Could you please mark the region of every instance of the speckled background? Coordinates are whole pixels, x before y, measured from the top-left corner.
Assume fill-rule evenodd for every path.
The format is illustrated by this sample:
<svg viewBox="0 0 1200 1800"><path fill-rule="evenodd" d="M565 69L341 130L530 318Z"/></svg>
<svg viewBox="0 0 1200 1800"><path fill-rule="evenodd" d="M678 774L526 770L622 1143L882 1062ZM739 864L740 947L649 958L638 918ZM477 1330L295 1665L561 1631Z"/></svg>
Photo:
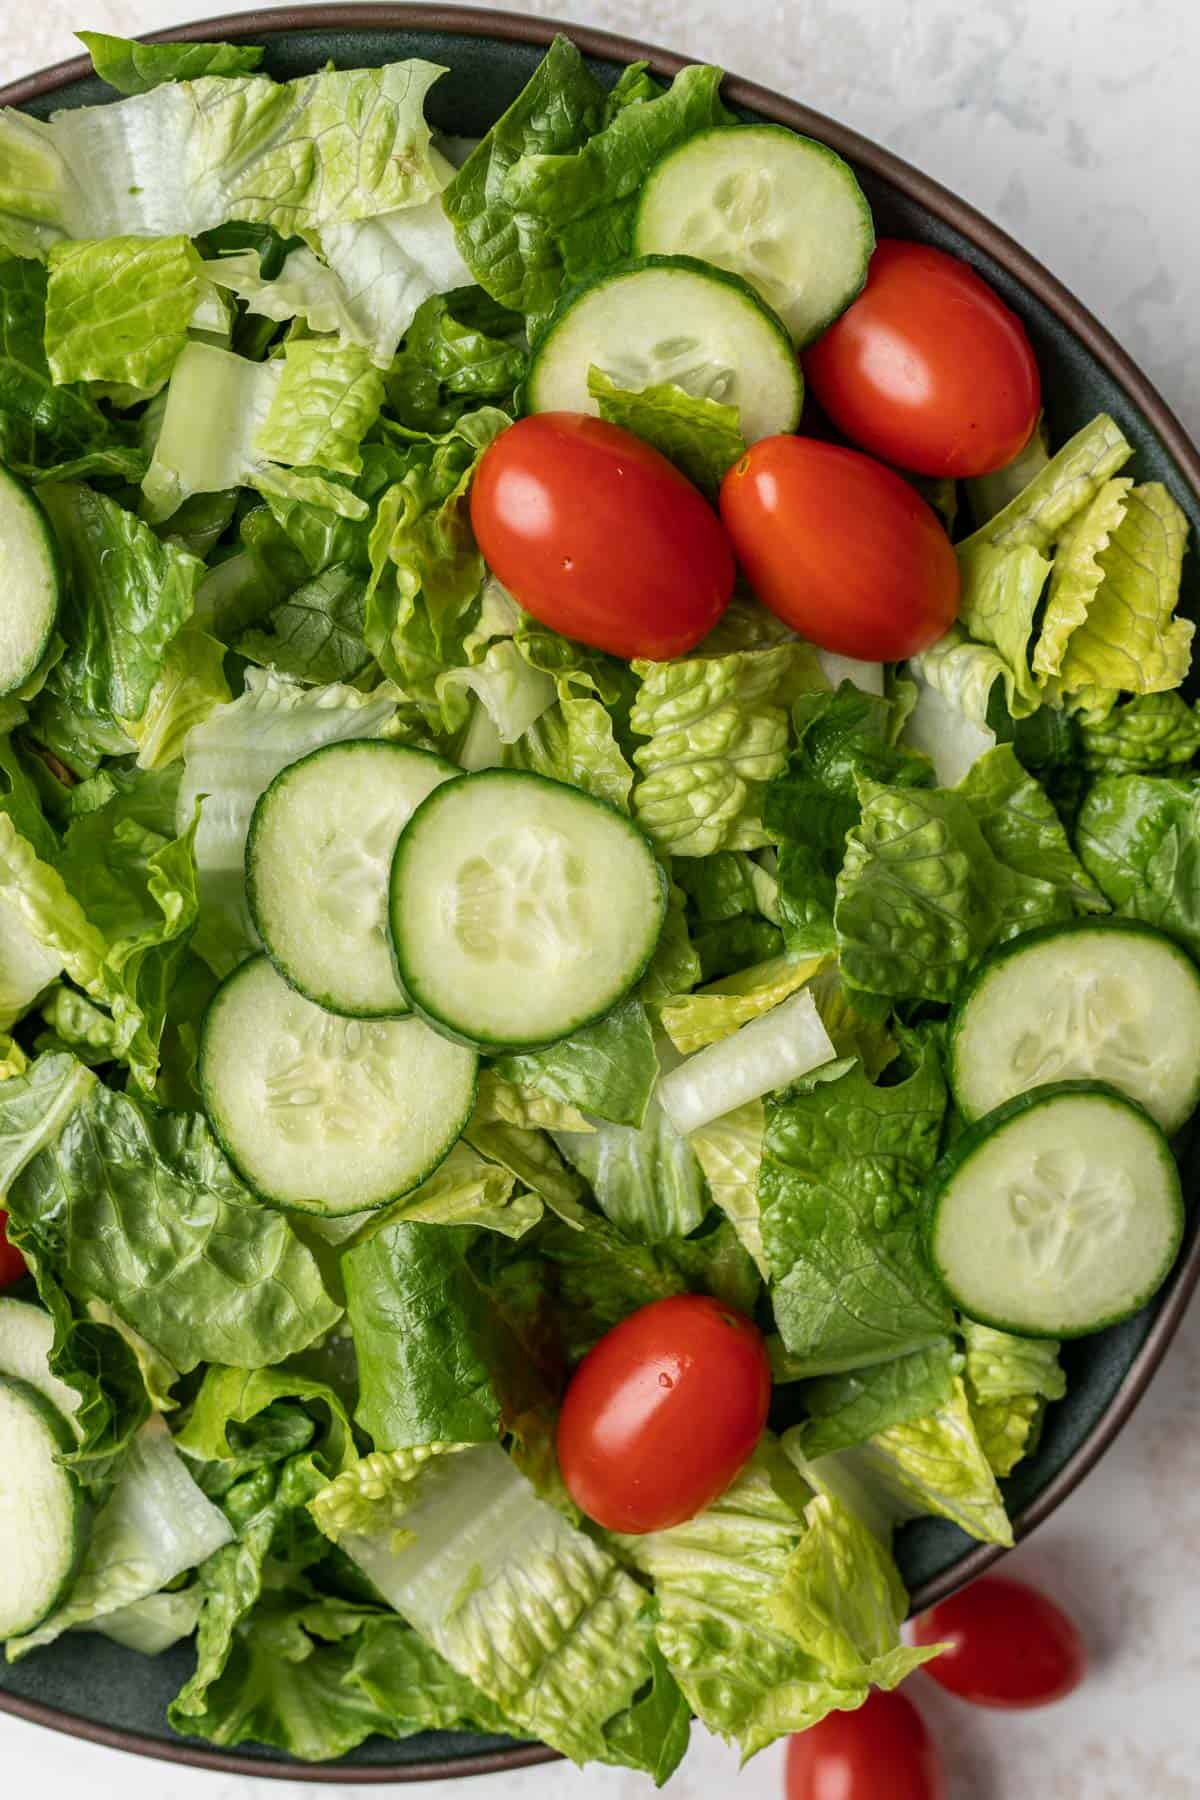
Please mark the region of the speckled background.
<svg viewBox="0 0 1200 1800"><path fill-rule="evenodd" d="M1192 0L808 0L549 0L526 10L624 31L713 61L806 101L872 135L990 212L1086 300L1157 382L1194 434L1200 437L1200 242L1194 191L1200 164L1200 5ZM1129 1430L1072 1500L1011 1562L1071 1606L1090 1637L1096 1662L1089 1684L1068 1702L1042 1715L990 1717L944 1698L919 1679L911 1687L947 1752L953 1800L1197 1800L1200 1788L1200 1420L1200 1320L1192 1317ZM83 1788L108 1800L308 1800L315 1788L213 1775L117 1756L0 1717L2 1792L65 1800ZM128 33L171 25L184 17L184 0L0 0L0 83L74 52L73 26ZM584 1776L558 1766L490 1779L480 1788L439 1783L413 1790L432 1799L639 1800L652 1790L641 1779L608 1770ZM781 1756L769 1751L739 1775L734 1757L712 1741L699 1741L667 1792L671 1800L760 1800L782 1795ZM239 10L237 0L195 0L195 11ZM322 1788L334 1800L365 1790Z"/></svg>

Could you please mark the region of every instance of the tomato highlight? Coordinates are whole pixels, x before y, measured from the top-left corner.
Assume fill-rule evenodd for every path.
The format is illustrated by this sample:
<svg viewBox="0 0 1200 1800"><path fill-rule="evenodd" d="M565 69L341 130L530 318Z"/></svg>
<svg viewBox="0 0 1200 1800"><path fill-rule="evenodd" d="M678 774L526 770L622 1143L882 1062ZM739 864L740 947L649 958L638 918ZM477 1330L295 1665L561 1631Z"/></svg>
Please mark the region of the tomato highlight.
<svg viewBox="0 0 1200 1800"><path fill-rule="evenodd" d="M771 1368L762 1336L749 1319L712 1297L681 1294L644 1306L608 1332L585 1356L567 1388L557 1428L557 1455L568 1491L584 1512L608 1530L636 1534L667 1528L694 1516L722 1494L751 1457L764 1428L771 1395Z"/></svg>
<svg viewBox="0 0 1200 1800"><path fill-rule="evenodd" d="M721 515L742 568L759 600L810 642L840 655L876 662L903 660L926 648L945 632L956 616L961 583L953 546L933 511L904 478L860 452L808 438L779 436L758 441L725 475L720 494Z"/></svg>
<svg viewBox="0 0 1200 1800"><path fill-rule="evenodd" d="M914 1620L913 1641L923 1645L944 1642L950 1646L924 1667L924 1673L952 1693L976 1705L999 1709L1021 1710L1050 1705L1070 1694L1083 1681L1088 1656L1079 1630L1056 1603L1015 1577L988 1573Z"/></svg>
<svg viewBox="0 0 1200 1800"><path fill-rule="evenodd" d="M523 608L542 623L578 641L625 658L667 659L687 653L713 628L729 601L735 576L733 555L719 519L697 489L657 450L621 428L583 413L545 412L519 420L495 438L481 460L469 497L472 528L486 562Z"/></svg>
<svg viewBox="0 0 1200 1800"><path fill-rule="evenodd" d="M1040 374L1022 321L968 264L932 246L881 238L874 250L864 291L804 356L805 375L824 411L848 439L893 465L928 476L970 477L992 472L1013 460L1034 431L1041 403Z"/></svg>

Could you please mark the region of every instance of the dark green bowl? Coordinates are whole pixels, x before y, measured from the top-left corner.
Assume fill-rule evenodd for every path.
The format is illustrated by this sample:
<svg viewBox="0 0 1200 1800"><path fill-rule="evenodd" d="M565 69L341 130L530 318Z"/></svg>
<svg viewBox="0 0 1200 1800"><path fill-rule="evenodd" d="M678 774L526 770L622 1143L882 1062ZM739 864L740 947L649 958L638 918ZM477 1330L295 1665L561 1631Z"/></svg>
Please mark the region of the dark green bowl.
<svg viewBox="0 0 1200 1800"><path fill-rule="evenodd" d="M1134 473L1166 482L1200 535L1200 456L1159 394L1100 324L1036 261L979 213L878 146L804 106L742 81L730 80L724 96L747 119L773 119L827 142L856 166L882 232L935 243L971 261L1024 319L1039 359L1051 436L1059 442L1102 409L1112 414L1137 448ZM0 1709L117 1748L230 1772L325 1782L368 1783L485 1773L551 1758L549 1750L459 1734L428 1734L397 1743L374 1739L340 1763L313 1768L253 1747L225 1753L175 1737L165 1723L166 1704L190 1672L191 1652L181 1648L150 1660L88 1635L69 1637L0 1674ZM413 5L318 5L237 15L155 35L265 43L267 70L282 78L307 73L329 60L346 68L420 55L448 66L450 73L431 91L430 114L437 128L460 135L480 135L522 87L557 27L545 20L498 12ZM1193 1217L1177 1269L1153 1303L1132 1321L1066 1348L1069 1396L1050 1410L1040 1449L1005 1486L1018 1537L1025 1536L1062 1502L1115 1439L1168 1347L1200 1274L1200 1245ZM976 1545L945 1521L927 1519L906 1528L897 1542L899 1563L918 1611L977 1575L1003 1553ZM114 97L82 58L39 73L0 92L0 103L20 105L41 118L56 108L103 102ZM687 59L597 31L563 26L608 82L630 61L643 59L669 78ZM1183 609L1200 617L1200 577L1191 557ZM1194 1157L1184 1161L1188 1192L1196 1185Z"/></svg>

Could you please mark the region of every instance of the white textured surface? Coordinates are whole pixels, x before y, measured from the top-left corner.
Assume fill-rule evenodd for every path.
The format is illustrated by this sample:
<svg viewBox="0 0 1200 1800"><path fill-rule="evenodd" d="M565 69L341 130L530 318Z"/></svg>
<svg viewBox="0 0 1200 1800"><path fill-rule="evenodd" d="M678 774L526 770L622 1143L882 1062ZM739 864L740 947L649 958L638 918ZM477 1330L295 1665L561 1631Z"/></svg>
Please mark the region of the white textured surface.
<svg viewBox="0 0 1200 1800"><path fill-rule="evenodd" d="M1196 75L1200 62L1200 7L1192 0L603 0L588 6L553 0L528 9L625 31L716 62L800 98L874 136L996 216L1097 312L1162 388L1195 435L1200 435L1200 246L1194 192L1200 160ZM1044 1714L993 1717L945 1699L918 1676L911 1686L945 1747L953 1800L1190 1800L1200 1794L1200 1607L1200 1442L1195 1397L1200 1388L1200 1317L1193 1315L1136 1419L1097 1473L1012 1562L1070 1605L1091 1638L1096 1663L1090 1681L1072 1700ZM118 1757L0 1717L3 1791L63 1800L82 1791L129 1800L344 1800L368 1790L247 1781ZM78 0L0 0L0 82L74 53L74 25L127 34L178 22L185 0ZM477 1789L439 1783L416 1791L432 1800L635 1800L651 1792L642 1780L608 1771L582 1776L558 1766L492 1779ZM699 1742L668 1791L671 1800L760 1800L781 1795L781 1754L768 1751L739 1776L734 1757L717 1745Z"/></svg>

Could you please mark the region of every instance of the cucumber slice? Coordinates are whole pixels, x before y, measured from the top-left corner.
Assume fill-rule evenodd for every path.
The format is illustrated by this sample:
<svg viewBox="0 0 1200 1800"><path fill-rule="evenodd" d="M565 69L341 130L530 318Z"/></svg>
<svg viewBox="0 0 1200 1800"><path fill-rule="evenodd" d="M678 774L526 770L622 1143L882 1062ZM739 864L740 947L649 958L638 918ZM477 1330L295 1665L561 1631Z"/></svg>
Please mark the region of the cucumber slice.
<svg viewBox="0 0 1200 1800"><path fill-rule="evenodd" d="M685 253L740 275L781 317L798 347L809 343L841 314L863 287L876 238L869 204L850 166L827 146L775 124L716 126L689 139L654 167L643 188L633 231L637 255Z"/></svg>
<svg viewBox="0 0 1200 1800"><path fill-rule="evenodd" d="M661 382L675 383L692 394L738 407L742 436L747 442L796 429L803 401L803 378L786 327L742 279L689 257L648 257L608 272L564 298L533 347L525 395L527 412L558 410L598 413L598 404L588 391L588 368L596 365L622 387L636 391Z"/></svg>
<svg viewBox="0 0 1200 1800"><path fill-rule="evenodd" d="M389 1021L349 1019L323 1011L287 984L264 954L242 964L213 995L202 1027L198 1077L210 1123L234 1166L260 1197L287 1208L334 1216L381 1207L419 1185L450 1152L474 1106L477 1060L472 1051L446 1040L415 1017Z"/></svg>
<svg viewBox="0 0 1200 1800"><path fill-rule="evenodd" d="M400 979L414 1006L449 1035L492 1049L536 1048L570 1034L610 1011L640 978L655 948L666 913L666 883L649 843L630 821L606 803L562 783L521 771L487 770L441 786L419 807L399 839L392 874L390 923Z"/></svg>
<svg viewBox="0 0 1200 1800"><path fill-rule="evenodd" d="M54 1338L54 1326L50 1315L40 1306L8 1296L0 1297L0 1377L15 1378L34 1387L69 1421L73 1421L81 1403L80 1394L52 1373L49 1360Z"/></svg>
<svg viewBox="0 0 1200 1800"><path fill-rule="evenodd" d="M969 1119L978 1118L1019 1093L1051 1081L1084 1077L1109 1083L1137 1100L1169 1134L1179 1129L1200 1102L1200 973L1185 952L1160 932L1134 921L1091 920L1039 930L1012 941L982 967L952 1019L949 1074L959 1110Z"/></svg>
<svg viewBox="0 0 1200 1800"><path fill-rule="evenodd" d="M77 1480L59 1459L75 1447L70 1427L51 1403L28 1382L0 1377L0 1641L29 1633L57 1607L75 1577L86 1546L88 1512Z"/></svg>
<svg viewBox="0 0 1200 1800"><path fill-rule="evenodd" d="M293 987L326 1011L359 1018L403 1016L410 1009L395 976L387 930L389 870L400 831L419 803L438 785L461 772L436 755L381 740L363 739L322 746L283 770L259 798L252 817L246 849L247 896L254 924L275 967Z"/></svg>
<svg viewBox="0 0 1200 1800"><path fill-rule="evenodd" d="M958 1139L938 1170L928 1229L931 1258L950 1296L968 1317L1015 1334L1066 1339L1095 1332L1138 1311L1160 1287L1177 1258L1185 1218L1178 1169L1164 1133L1143 1109L1111 1087L1089 1082L1061 1082L1020 1095L973 1125Z"/></svg>
<svg viewBox="0 0 1200 1800"><path fill-rule="evenodd" d="M0 614L0 698L21 688L38 667L46 651L56 623L61 593L61 561L48 516L31 491L0 467L0 590L5 598Z"/></svg>

